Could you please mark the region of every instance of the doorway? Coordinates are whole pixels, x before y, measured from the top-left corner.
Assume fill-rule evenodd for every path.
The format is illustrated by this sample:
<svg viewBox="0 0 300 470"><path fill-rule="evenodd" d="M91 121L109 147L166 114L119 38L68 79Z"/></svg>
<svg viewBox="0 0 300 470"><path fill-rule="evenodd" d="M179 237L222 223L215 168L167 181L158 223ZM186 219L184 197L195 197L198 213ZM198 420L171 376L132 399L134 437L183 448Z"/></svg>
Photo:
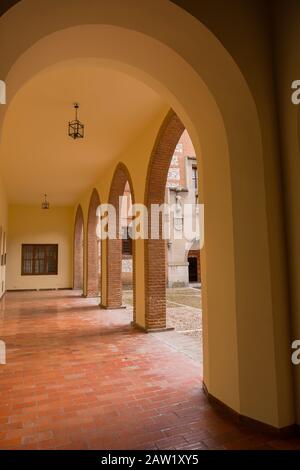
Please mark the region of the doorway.
<svg viewBox="0 0 300 470"><path fill-rule="evenodd" d="M189 281L190 283L194 282L198 282L198 262L196 257L189 257L188 260L189 266L188 264L189 277Z"/></svg>

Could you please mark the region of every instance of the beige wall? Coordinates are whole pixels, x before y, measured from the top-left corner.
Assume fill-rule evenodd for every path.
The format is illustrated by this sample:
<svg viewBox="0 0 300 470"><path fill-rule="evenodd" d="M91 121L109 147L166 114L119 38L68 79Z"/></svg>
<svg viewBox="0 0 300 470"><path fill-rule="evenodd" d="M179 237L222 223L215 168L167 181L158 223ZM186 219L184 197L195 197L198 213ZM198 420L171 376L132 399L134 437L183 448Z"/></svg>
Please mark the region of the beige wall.
<svg viewBox="0 0 300 470"><path fill-rule="evenodd" d="M7 290L22 289L57 288L67 288L72 287L72 253L73 231L73 209L68 207L55 207L48 210L43 210L39 207L25 206L9 206L8 221L9 232L7 252ZM28 243L37 244L41 243L58 244L58 275L28 276L21 276L21 247L22 243Z"/></svg>
<svg viewBox="0 0 300 470"><path fill-rule="evenodd" d="M1 257L5 252L5 239L7 243L7 202L6 193L2 182L0 178L0 263L1 261ZM2 297L5 291L6 275L6 268L4 265L0 265L0 298Z"/></svg>

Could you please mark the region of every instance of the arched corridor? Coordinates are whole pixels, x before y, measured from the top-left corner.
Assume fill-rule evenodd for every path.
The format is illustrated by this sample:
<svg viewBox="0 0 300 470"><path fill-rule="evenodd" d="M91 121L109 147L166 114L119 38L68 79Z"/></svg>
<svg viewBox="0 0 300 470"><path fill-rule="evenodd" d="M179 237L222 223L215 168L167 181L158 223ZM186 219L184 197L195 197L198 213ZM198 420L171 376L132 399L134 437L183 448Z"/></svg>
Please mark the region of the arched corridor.
<svg viewBox="0 0 300 470"><path fill-rule="evenodd" d="M3 45L0 73L8 91L6 104L0 106L0 227L6 242L1 242L1 325L8 344L8 369L19 378L18 359L25 370L28 383L36 373L36 389L48 380L40 368L50 366L48 387L56 382L57 388L75 394L65 417L65 402L56 399L52 411L48 399L54 399L51 391L44 399L37 391L32 406L37 413L35 427L42 433L43 398L52 422L59 413L66 418L67 441L64 445L60 431L49 426L45 430L54 447L113 445L114 431L127 416L138 413L132 432L121 431L123 446L170 448L250 446L280 446L267 433L292 431L299 422L300 375L291 363L291 339L298 336L298 257L288 262L289 253L297 252L294 212L284 206L298 207L296 195L283 184L282 167L288 182L293 159L295 136L283 135L290 117L280 127L277 106L289 113L273 86L275 65L285 61L265 31L265 11L249 2L239 6L232 0L232 9L219 5L220 15L212 14L214 1L193 7L182 1L156 0L131 0L91 1L88 9L78 0L72 1L72 15L67 0L43 0L43 9L37 0L22 0L0 17L0 35ZM201 258L193 243L185 243L185 260L181 263L195 285L190 306L180 302L165 289L176 287L177 278L168 282L167 250L172 241L163 235L167 177L176 146L184 131L190 137L193 155L185 154L181 169L172 167L171 172L187 171L189 158L193 160L193 179L198 191L193 201L203 208ZM167 322L167 303L195 316L195 304L201 314L201 358L203 337L203 372L192 354L187 354L188 335L179 337ZM242 420L268 428L261 440L216 412L209 403L213 403ZM4 421L6 446L21 448L47 446L46 438L39 443L19 433L14 444L9 423ZM122 204L125 188L130 198L130 249L124 262L123 221ZM220 442L217 434L204 435L202 415L209 415L209 425L236 432L238 437ZM132 303L122 289L125 267L131 273ZM49 339L48 351L61 358L65 375L43 353ZM12 410L19 399L12 397L4 418L18 419ZM0 372L0 383L14 394L14 385ZM94 436L77 431L86 418ZM133 396L140 402L137 406L121 404L122 394L130 401ZM144 425L149 426L142 442L136 437ZM166 404L167 410L160 419L159 400ZM107 228L108 237L99 236L99 225ZM185 213L174 230L183 231ZM178 183L177 192L188 192L187 186ZM26 353L33 355L31 367L26 363ZM237 25L236 36L228 25L233 22ZM188 420L189 412L195 420L195 429ZM45 336L35 339L41 332L45 320ZM147 419L147 411L151 410L152 427ZM27 346L24 357L18 345ZM291 165L281 162L287 154ZM274 49L274 56L270 62L268 53ZM8 314L11 309L17 328ZM96 430L102 425L106 436ZM81 401L79 413L72 413ZM295 115L291 129L297 128ZM21 338L17 333L25 323Z"/></svg>

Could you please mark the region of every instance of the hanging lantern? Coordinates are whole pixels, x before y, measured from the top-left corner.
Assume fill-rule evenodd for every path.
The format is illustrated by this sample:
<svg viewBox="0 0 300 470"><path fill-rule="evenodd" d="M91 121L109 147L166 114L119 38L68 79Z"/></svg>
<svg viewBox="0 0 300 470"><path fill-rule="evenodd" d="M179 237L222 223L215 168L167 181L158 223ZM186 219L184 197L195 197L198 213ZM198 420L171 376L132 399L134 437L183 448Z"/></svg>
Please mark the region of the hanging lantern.
<svg viewBox="0 0 300 470"><path fill-rule="evenodd" d="M44 197L44 201L42 203L42 209L48 209L50 208L50 204L49 203L47 200L47 196L45 193Z"/></svg>
<svg viewBox="0 0 300 470"><path fill-rule="evenodd" d="M78 118L77 114L78 114L79 105L78 103L74 103L75 114L75 118L74 120L69 122L68 129L68 135L74 139L83 138L84 136L84 124L79 121Z"/></svg>

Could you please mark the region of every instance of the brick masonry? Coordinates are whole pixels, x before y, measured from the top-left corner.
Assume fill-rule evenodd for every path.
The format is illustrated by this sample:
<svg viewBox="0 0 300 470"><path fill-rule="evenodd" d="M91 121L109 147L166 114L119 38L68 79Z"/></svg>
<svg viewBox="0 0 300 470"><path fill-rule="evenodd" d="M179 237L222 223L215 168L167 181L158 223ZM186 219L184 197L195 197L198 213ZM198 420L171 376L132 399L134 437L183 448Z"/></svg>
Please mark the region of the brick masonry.
<svg viewBox="0 0 300 470"><path fill-rule="evenodd" d="M76 214L75 218L74 235L73 258L73 289L83 289L83 255L84 233L84 225L83 212L81 207L79 204Z"/></svg>
<svg viewBox="0 0 300 470"><path fill-rule="evenodd" d="M115 171L112 181L109 196L109 203L115 207L116 211L116 229L117 239L107 239L107 246L106 273L107 277L106 282L107 291L105 308L119 308L122 304L122 241L120 231L120 217L119 198L123 195L126 183L128 181L130 188L133 205L134 203L134 193L131 178L127 168L124 164L119 163ZM133 284L134 304L133 321L135 321L135 249L135 243L133 240Z"/></svg>
<svg viewBox="0 0 300 470"><path fill-rule="evenodd" d="M98 191L94 188L91 196L88 213L87 230L87 291L86 293L87 297L95 297L99 295L100 285L99 260L98 251L98 244L96 232L97 222L97 218L96 214L97 208L100 204L100 200Z"/></svg>
<svg viewBox="0 0 300 470"><path fill-rule="evenodd" d="M153 240L149 239L145 243L145 325L147 330L161 329L166 327L166 283L167 279L166 272L166 241L161 239ZM171 110L168 114L162 125L151 156L146 183L145 203L148 208L149 214L151 214L150 208L152 204L163 204L165 199L165 190L170 163L177 144L184 130L184 126L176 114ZM149 217L149 234L151 226L151 217ZM160 237L162 228L160 223Z"/></svg>

